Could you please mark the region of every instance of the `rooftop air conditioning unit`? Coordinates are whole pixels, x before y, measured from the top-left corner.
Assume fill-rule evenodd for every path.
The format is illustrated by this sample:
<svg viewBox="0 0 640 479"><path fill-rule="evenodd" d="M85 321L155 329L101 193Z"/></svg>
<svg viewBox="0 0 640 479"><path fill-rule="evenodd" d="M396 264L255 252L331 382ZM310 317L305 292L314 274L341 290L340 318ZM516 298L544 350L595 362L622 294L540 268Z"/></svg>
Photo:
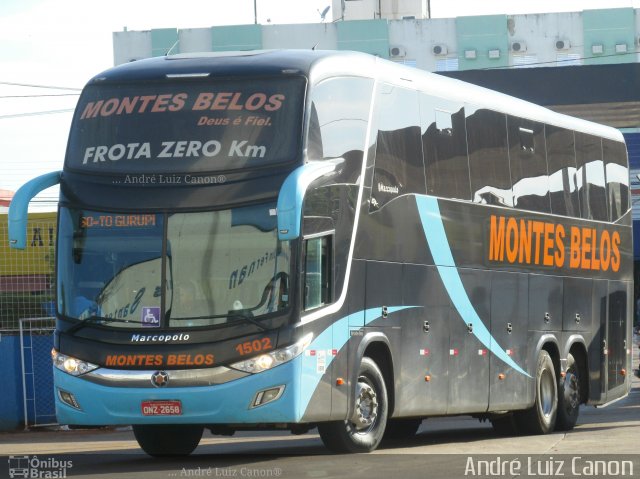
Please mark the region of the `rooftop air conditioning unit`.
<svg viewBox="0 0 640 479"><path fill-rule="evenodd" d="M523 53L527 51L527 47L525 42L520 41L516 41L511 43L511 51L515 53Z"/></svg>
<svg viewBox="0 0 640 479"><path fill-rule="evenodd" d="M569 40L565 39L560 39L556 40L555 45L556 50L567 50L571 48L571 44Z"/></svg>
<svg viewBox="0 0 640 479"><path fill-rule="evenodd" d="M396 58L405 57L406 55L406 51L404 47L400 46L391 46L389 49L389 54L391 58Z"/></svg>
<svg viewBox="0 0 640 479"><path fill-rule="evenodd" d="M448 49L446 45L442 44L437 44L432 47L432 53L437 56L444 56L448 54Z"/></svg>

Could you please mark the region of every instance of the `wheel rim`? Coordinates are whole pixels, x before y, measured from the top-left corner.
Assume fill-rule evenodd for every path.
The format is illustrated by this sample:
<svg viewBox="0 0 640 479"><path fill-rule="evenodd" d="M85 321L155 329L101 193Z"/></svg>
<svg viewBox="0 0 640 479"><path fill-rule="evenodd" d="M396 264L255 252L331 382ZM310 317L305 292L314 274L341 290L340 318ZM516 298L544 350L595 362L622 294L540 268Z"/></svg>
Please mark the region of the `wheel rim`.
<svg viewBox="0 0 640 479"><path fill-rule="evenodd" d="M361 377L358 379L354 412L351 421L356 433L361 434L366 434L375 427L378 415L378 397L375 389L367 377Z"/></svg>
<svg viewBox="0 0 640 479"><path fill-rule="evenodd" d="M556 394L555 385L553 376L549 370L545 369L540 377L539 394L542 413L546 418L550 417L553 411Z"/></svg>

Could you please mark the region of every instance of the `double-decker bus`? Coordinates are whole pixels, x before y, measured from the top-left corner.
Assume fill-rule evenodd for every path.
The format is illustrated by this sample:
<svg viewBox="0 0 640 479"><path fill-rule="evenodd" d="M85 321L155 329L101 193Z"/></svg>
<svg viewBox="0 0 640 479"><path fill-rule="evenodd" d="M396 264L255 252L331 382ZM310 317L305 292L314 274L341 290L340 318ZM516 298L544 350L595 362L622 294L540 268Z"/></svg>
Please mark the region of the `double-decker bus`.
<svg viewBox="0 0 640 479"><path fill-rule="evenodd" d="M298 435L316 427L327 448L337 451L373 451L384 437L413 436L424 418L439 415L474 415L508 434L569 430L575 425L581 404L603 405L629 393L632 293L631 220L626 147L618 130L565 116L505 95L359 53L307 51L272 51L209 55L178 55L139 61L108 70L92 79L83 91L72 122L64 170L34 179L15 195L10 212L12 246L24 246L24 220L29 199L45 187L61 183L57 243L57 311L53 358L57 417L61 423L84 425L131 424L140 446L150 455L185 455L196 449L205 428L218 435L253 429L287 429Z"/></svg>

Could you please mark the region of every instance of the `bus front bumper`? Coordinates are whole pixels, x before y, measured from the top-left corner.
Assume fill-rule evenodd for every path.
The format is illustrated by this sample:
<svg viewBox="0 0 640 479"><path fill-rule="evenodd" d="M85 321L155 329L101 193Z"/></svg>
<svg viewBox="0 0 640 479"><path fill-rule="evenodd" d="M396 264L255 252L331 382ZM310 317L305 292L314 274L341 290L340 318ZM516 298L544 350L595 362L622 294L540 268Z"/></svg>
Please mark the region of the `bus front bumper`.
<svg viewBox="0 0 640 479"><path fill-rule="evenodd" d="M260 373L251 375L225 383L208 386L186 387L118 387L101 385L63 372L54 367L54 376L56 411L58 422L62 424L81 425L175 424L249 424L272 423L295 423L301 420L300 394L301 362L299 357L289 362ZM144 415L142 406L145 401L180 401L181 415ZM257 393L280 386L285 387L277 399L253 408ZM77 406L73 407L60 399L64 393L72 394ZM153 371L149 371L150 379Z"/></svg>

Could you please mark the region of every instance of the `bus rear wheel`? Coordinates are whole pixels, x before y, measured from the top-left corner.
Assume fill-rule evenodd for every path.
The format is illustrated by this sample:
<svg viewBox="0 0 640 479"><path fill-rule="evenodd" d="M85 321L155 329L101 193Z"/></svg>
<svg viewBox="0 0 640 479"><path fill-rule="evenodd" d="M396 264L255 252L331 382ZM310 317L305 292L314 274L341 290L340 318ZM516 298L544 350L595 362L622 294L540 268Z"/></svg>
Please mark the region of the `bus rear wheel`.
<svg viewBox="0 0 640 479"><path fill-rule="evenodd" d="M527 410L519 412L515 415L517 425L521 431L531 434L547 434L554 430L556 422L558 407L558 385L554 365L552 359L547 351L543 350L538 354L535 383L535 401L533 407Z"/></svg>
<svg viewBox="0 0 640 479"><path fill-rule="evenodd" d="M195 425L134 425L133 428L134 435L139 445L148 455L156 457L177 456L186 456L192 453L198 445L203 433L203 426Z"/></svg>
<svg viewBox="0 0 640 479"><path fill-rule="evenodd" d="M361 363L357 382L353 414L347 421L341 421L327 422L318 424L318 431L323 442L329 450L339 453L359 453L372 451L377 448L383 437L387 420L388 410L387 393L383 376L380 370L374 361L368 357L364 357Z"/></svg>
<svg viewBox="0 0 640 479"><path fill-rule="evenodd" d="M577 421L579 413L579 409L581 401L580 392L580 377L579 368L572 354L570 352L567 357L567 364L565 377L560 380L558 391L558 411L556 425L556 430L567 431L573 429Z"/></svg>

